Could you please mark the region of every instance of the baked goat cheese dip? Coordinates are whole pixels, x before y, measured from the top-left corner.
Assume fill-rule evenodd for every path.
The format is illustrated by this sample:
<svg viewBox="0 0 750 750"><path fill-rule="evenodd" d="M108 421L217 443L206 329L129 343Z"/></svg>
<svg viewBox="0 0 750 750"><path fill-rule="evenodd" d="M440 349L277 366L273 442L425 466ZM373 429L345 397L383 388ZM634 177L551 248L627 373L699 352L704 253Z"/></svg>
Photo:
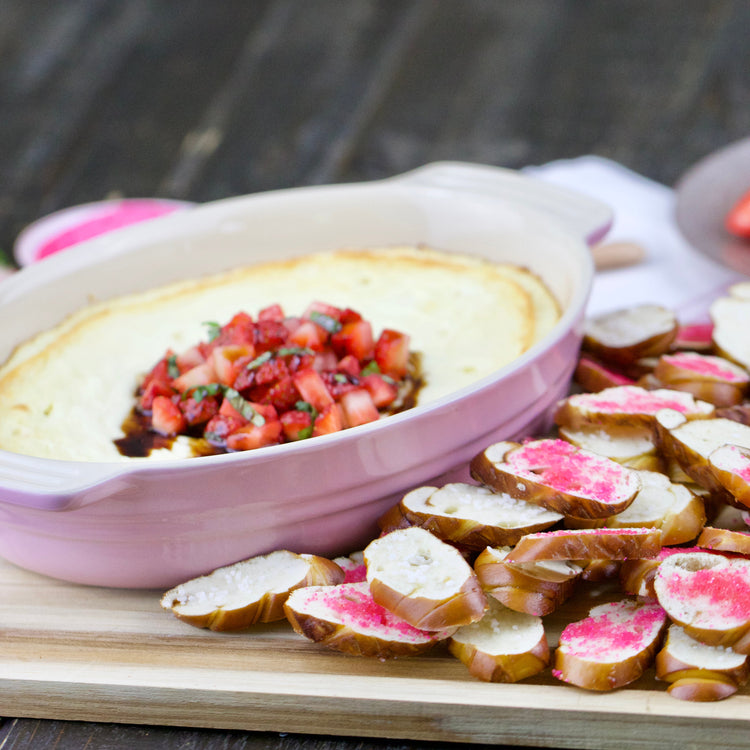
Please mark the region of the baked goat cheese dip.
<svg viewBox="0 0 750 750"><path fill-rule="evenodd" d="M178 353L206 337L206 321L228 322L238 311L254 312L278 303L288 315L299 315L315 300L356 310L378 330L393 329L409 334L411 351L420 355L422 380L416 404L425 405L476 381L514 360L550 331L560 318L560 306L541 280L526 269L481 258L420 247L393 247L363 250L338 250L240 268L208 277L181 282L87 306L17 348L0 370L0 449L45 458L107 462L187 457L193 455L189 439L181 438L141 459L121 455L114 441L123 436L123 424L133 408L138 383L168 349Z"/></svg>

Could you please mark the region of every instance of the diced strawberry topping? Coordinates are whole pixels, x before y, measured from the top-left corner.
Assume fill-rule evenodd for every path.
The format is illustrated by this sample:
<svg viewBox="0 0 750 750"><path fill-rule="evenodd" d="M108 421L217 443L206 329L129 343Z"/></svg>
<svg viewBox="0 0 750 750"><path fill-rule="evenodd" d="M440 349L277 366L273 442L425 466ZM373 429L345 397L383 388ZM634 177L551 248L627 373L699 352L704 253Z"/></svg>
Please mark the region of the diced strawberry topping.
<svg viewBox="0 0 750 750"><path fill-rule="evenodd" d="M152 409L153 402L156 397L165 397L170 398L175 392L171 385L166 381L155 379L151 379L142 389L139 398L138 408L143 412L150 412Z"/></svg>
<svg viewBox="0 0 750 750"><path fill-rule="evenodd" d="M278 443L282 435L282 423L277 419L275 420L269 420L260 425L249 423L239 428L230 434L226 440L226 446L228 450L235 451L240 451L258 448Z"/></svg>
<svg viewBox="0 0 750 750"><path fill-rule="evenodd" d="M285 316L282 307L278 304L273 304L261 310L258 314L258 321L269 320L279 322L284 322Z"/></svg>
<svg viewBox="0 0 750 750"><path fill-rule="evenodd" d="M314 369L298 371L293 377L293 381L303 400L312 405L317 411L321 413L329 406L334 403L334 399L320 374Z"/></svg>
<svg viewBox="0 0 750 750"><path fill-rule="evenodd" d="M406 375L408 366L410 336L390 329L385 329L381 334L375 345L374 358L381 372L395 379L401 379Z"/></svg>
<svg viewBox="0 0 750 750"><path fill-rule="evenodd" d="M398 388L392 381L388 381L381 375L377 373L372 373L365 376L361 379L361 384L369 393L375 405L379 409L384 408L390 405L396 398L398 394Z"/></svg>
<svg viewBox="0 0 750 750"><path fill-rule="evenodd" d="M204 436L210 443L220 446L225 446L227 437L233 432L248 422L243 418L236 418L223 414L217 414L209 420L204 431Z"/></svg>
<svg viewBox="0 0 750 750"><path fill-rule="evenodd" d="M370 360L374 354L375 343L371 325L367 320L359 320L344 324L339 331L335 332L331 337L331 344L335 352L342 357L347 354L353 355L357 360Z"/></svg>
<svg viewBox="0 0 750 750"><path fill-rule="evenodd" d="M288 411L281 415L280 419L282 426L284 437L289 441L295 441L312 436L312 415L309 411L295 410Z"/></svg>
<svg viewBox="0 0 750 750"><path fill-rule="evenodd" d="M375 342L371 324L356 311L316 301L299 317L286 316L280 304L265 306L254 320L247 312L237 312L225 326L207 320L207 338L178 354L168 350L145 377L138 393L137 409L151 418L151 428L169 437L181 433L201 436L218 449L237 451L334 432L377 420L381 411L393 405L399 391L399 381L407 371L409 356L409 337L394 330L384 330Z"/></svg>
<svg viewBox="0 0 750 750"><path fill-rule="evenodd" d="M312 436L318 436L328 434L340 431L345 428L341 406L334 402L319 413L314 422Z"/></svg>
<svg viewBox="0 0 750 750"><path fill-rule="evenodd" d="M219 412L219 403L217 398L208 396L198 400L190 396L180 401L180 408L185 416L188 425L194 425L203 424L207 422Z"/></svg>
<svg viewBox="0 0 750 750"><path fill-rule="evenodd" d="M165 396L156 396L153 401L152 408L152 428L157 432L166 436L172 436L181 432L186 428L187 424L185 417L179 407L169 398Z"/></svg>
<svg viewBox="0 0 750 750"><path fill-rule="evenodd" d="M259 399L264 403L272 404L280 414L293 408L300 397L300 395L291 376L287 376L279 380L269 387L263 399Z"/></svg>
<svg viewBox="0 0 750 750"><path fill-rule="evenodd" d="M212 343L217 346L249 344L254 344L254 331L255 327L251 316L244 312L238 312L226 325L221 328L219 333Z"/></svg>
<svg viewBox="0 0 750 750"><path fill-rule="evenodd" d="M307 348L316 351L321 351L325 345L327 340L327 332L315 323L311 321L304 321L298 326L294 332L289 335L289 341L298 347Z"/></svg>
<svg viewBox="0 0 750 750"><path fill-rule="evenodd" d="M217 375L211 363L207 361L188 370L173 381L174 387L181 392L197 386L204 385L217 381Z"/></svg>
<svg viewBox="0 0 750 750"><path fill-rule="evenodd" d="M375 421L380 417L379 413L368 391L363 388L357 388L344 393L341 398L340 402L344 415L344 419L347 426L351 427Z"/></svg>
<svg viewBox="0 0 750 750"><path fill-rule="evenodd" d="M212 351L208 361L213 368L216 375L217 381L225 385L233 385L239 373L243 362L254 355L254 348L252 344L244 344L242 345L234 345L218 346Z"/></svg>
<svg viewBox="0 0 750 750"><path fill-rule="evenodd" d="M256 353L260 354L267 351L271 351L287 344L288 331L283 322L272 320L259 320L255 327L255 335L254 340Z"/></svg>

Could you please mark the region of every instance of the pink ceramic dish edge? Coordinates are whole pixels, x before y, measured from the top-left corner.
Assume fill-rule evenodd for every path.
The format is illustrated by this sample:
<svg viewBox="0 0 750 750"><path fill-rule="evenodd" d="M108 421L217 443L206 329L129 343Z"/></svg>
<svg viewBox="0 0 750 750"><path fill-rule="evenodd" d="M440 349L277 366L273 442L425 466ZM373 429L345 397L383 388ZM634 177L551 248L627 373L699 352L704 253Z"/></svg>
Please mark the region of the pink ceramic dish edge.
<svg viewBox="0 0 750 750"><path fill-rule="evenodd" d="M0 284L0 318L14 322L0 331L0 361L20 342L49 327L94 297L101 299L249 263L331 249L421 243L456 252L469 252L530 267L546 281L563 305L563 317L551 333L511 365L450 396L372 424L299 443L234 454L158 462L90 463L42 459L0 451L0 555L21 567L74 582L119 587L162 588L242 558L279 548L330 555L353 551L375 532L377 517L407 489L450 472L461 472L472 456L495 440L517 438L544 426L554 403L566 393L576 356L594 268L586 244L600 240L612 222L609 209L595 201L508 170L460 163L435 163L393 178L369 183L293 189L224 200L98 238L25 269Z"/></svg>

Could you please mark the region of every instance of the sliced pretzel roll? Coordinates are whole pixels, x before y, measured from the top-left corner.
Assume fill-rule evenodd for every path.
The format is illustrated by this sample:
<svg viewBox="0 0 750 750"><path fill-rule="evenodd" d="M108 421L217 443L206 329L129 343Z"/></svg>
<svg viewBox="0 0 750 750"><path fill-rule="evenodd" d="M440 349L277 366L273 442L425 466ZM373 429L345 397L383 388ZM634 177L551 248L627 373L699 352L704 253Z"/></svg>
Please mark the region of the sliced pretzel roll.
<svg viewBox="0 0 750 750"><path fill-rule="evenodd" d="M585 619L567 625L561 633L559 645L555 652L553 675L563 681L589 690L606 691L621 687L638 679L651 664L667 623L666 612L656 603L642 603L626 599L594 607Z"/></svg>
<svg viewBox="0 0 750 750"><path fill-rule="evenodd" d="M603 529L579 529L542 532L527 535L520 540L508 555L508 561L513 563L546 560L568 560L579 561L602 560L623 560L631 558L653 558L661 551L661 535L658 529L641 528Z"/></svg>
<svg viewBox="0 0 750 750"><path fill-rule="evenodd" d="M439 538L467 549L480 550L488 546L512 545L526 533L547 529L562 519L562 515L546 509L538 505L514 498L506 493L496 492L487 487L463 483L449 483L439 489L432 487L420 487L406 494L399 503L400 515L411 525L424 528Z"/></svg>
<svg viewBox="0 0 750 750"><path fill-rule="evenodd" d="M632 501L640 487L637 473L603 456L580 449L564 440L554 439L543 439L525 443L518 447L507 449L507 443L493 444L472 460L470 467L474 478L497 490L568 516L580 518L602 518L624 510Z"/></svg>
<svg viewBox="0 0 750 750"><path fill-rule="evenodd" d="M458 550L418 526L388 533L371 542L364 550L364 557L367 567L367 580L374 600L415 627L427 630L441 630L468 624L482 618L487 606L487 601L475 573Z"/></svg>
<svg viewBox="0 0 750 750"><path fill-rule="evenodd" d="M286 617L296 632L313 641L332 649L353 655L374 657L382 659L416 655L426 651L453 633L453 629L442 631L426 631L415 628L378 604L373 600L366 581L323 587L309 587L292 591L284 606Z"/></svg>
<svg viewBox="0 0 750 750"><path fill-rule="evenodd" d="M587 582L598 583L618 578L622 562L621 560L599 559L594 559L582 563L582 571L580 579Z"/></svg>
<svg viewBox="0 0 750 750"><path fill-rule="evenodd" d="M703 528L706 518L703 500L694 494L684 485L671 482L667 476L657 472L639 471L641 488L631 505L621 513L609 517L604 521L607 528L646 527L660 529L663 545L672 545L683 544L695 539Z"/></svg>
<svg viewBox="0 0 750 750"><path fill-rule="evenodd" d="M719 298L712 303L709 309L710 316L714 326L713 331L713 340L715 351L720 355L747 369L750 369L750 344L747 333L750 328L750 301L745 298L732 294L730 289L730 296Z"/></svg>
<svg viewBox="0 0 750 750"><path fill-rule="evenodd" d="M573 380L586 392L597 392L606 388L624 385L634 385L633 379L622 373L586 355L581 355L573 375Z"/></svg>
<svg viewBox="0 0 750 750"><path fill-rule="evenodd" d="M736 444L728 444L720 446L708 454L708 471L720 486L732 495L735 501L745 508L750 507L750 447Z"/></svg>
<svg viewBox="0 0 750 750"><path fill-rule="evenodd" d="M334 585L344 580L344 573L340 567L330 560L317 556L280 550L217 569L210 574L190 580L167 591L161 598L161 606L173 612L176 617L194 626L219 631L243 629L257 623L265 623L284 619L283 605L291 590L312 585Z"/></svg>
<svg viewBox="0 0 750 750"><path fill-rule="evenodd" d="M334 561L344 572L344 576L343 583L350 583L366 581L366 567L362 551L356 551L348 556L336 557Z"/></svg>
<svg viewBox="0 0 750 750"><path fill-rule="evenodd" d="M750 671L747 656L736 653L730 649L704 644L688 635L680 626L672 624L668 629L663 647L655 656L656 678L672 683L668 691L674 697L682 700L701 701L721 700L733 694L747 682Z"/></svg>
<svg viewBox="0 0 750 750"><path fill-rule="evenodd" d="M546 669L550 662L550 651L541 618L514 611L491 599L488 610L480 621L458 629L448 641L449 651L465 665L471 674L481 680L491 682L513 683L535 675Z"/></svg>
<svg viewBox="0 0 750 750"><path fill-rule="evenodd" d="M660 305L645 304L612 311L586 320L582 348L608 362L627 364L644 357L656 356L669 350L677 336L679 324L673 311Z"/></svg>
<svg viewBox="0 0 750 750"><path fill-rule="evenodd" d="M731 406L741 403L750 385L750 376L746 370L724 358L695 352L680 352L661 356L654 369L654 375L665 387L690 392L697 398L721 407Z"/></svg>
<svg viewBox="0 0 750 750"><path fill-rule="evenodd" d="M498 548L488 547L478 555L474 563L474 569L484 591L493 599L515 611L538 616L544 616L556 610L573 592L576 578L581 574L581 567L566 561L559 561L513 565L507 562L507 557L510 551L510 547ZM558 580L549 580L543 576L558 576Z"/></svg>
<svg viewBox="0 0 750 750"><path fill-rule="evenodd" d="M696 542L696 546L704 549L734 553L746 556L750 556L750 532L731 530L713 527L704 527Z"/></svg>
<svg viewBox="0 0 750 750"><path fill-rule="evenodd" d="M750 630L750 562L744 558L729 558L706 551L671 555L661 562L655 576L654 589L658 600L673 622L682 626L691 637L709 645L734 647Z"/></svg>
<svg viewBox="0 0 750 750"><path fill-rule="evenodd" d="M683 554L689 552L702 551L697 547L686 548L682 547L663 547L657 556L651 558L629 559L622 562L619 573L620 585L625 593L647 599L657 599L654 587L654 580L661 561L674 554Z"/></svg>
<svg viewBox="0 0 750 750"><path fill-rule="evenodd" d="M608 429L612 427L627 428L645 435L649 435L654 423L655 415L663 409L671 409L684 415L686 419L706 418L713 415L715 408L712 404L694 399L691 394L669 389L661 389L649 390L635 385L610 388L597 393L573 394L562 401L557 408L554 418L556 425L571 430L576 430L596 427Z"/></svg>
<svg viewBox="0 0 750 750"><path fill-rule="evenodd" d="M723 418L715 418L688 421L681 415L671 410L664 410L657 415L655 432L657 444L667 458L675 460L687 476L710 492L715 498L733 504L738 502L733 494L720 483L717 473L711 468L710 457L716 450L730 443L750 450L750 427L734 421Z"/></svg>
<svg viewBox="0 0 750 750"><path fill-rule="evenodd" d="M575 430L561 427L558 431L559 437L582 449L602 455L630 468L641 470L662 471L666 468L662 456L657 450L652 434L632 429L628 426L607 428L592 427Z"/></svg>

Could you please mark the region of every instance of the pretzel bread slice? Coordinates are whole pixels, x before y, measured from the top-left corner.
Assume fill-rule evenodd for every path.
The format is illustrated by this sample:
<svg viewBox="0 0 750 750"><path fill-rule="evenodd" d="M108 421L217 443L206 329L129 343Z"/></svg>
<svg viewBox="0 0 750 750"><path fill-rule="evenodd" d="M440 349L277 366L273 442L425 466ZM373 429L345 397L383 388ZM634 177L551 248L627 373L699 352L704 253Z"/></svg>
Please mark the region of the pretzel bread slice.
<svg viewBox="0 0 750 750"><path fill-rule="evenodd" d="M471 460L470 469L473 477L496 490L539 505L564 515L580 518L602 518L625 510L632 501L640 488L640 482L635 472L605 457L579 448L566 441L558 439L540 439L522 444L498 443L490 446Z"/></svg>
<svg viewBox="0 0 750 750"><path fill-rule="evenodd" d="M306 638L332 649L353 655L366 656L383 659L416 655L427 651L440 641L446 639L454 630L427 632L414 627L373 601L367 582L356 582L330 586L315 586L294 590L284 605L285 615L295 631Z"/></svg>
<svg viewBox="0 0 750 750"><path fill-rule="evenodd" d="M442 541L426 530L417 526L391 532L371 542L364 550L364 558L367 568L367 580L374 600L415 627L426 630L441 630L468 624L481 619L487 607L487 600L475 573L456 548Z"/></svg>
<svg viewBox="0 0 750 750"><path fill-rule="evenodd" d="M564 399L559 405L553 418L557 425L569 429L583 429L587 427L627 427L647 435L652 428L656 413L664 409L670 409L684 415L686 419L706 418L713 415L715 408L713 404L697 400L687 392L658 388L651 391L636 385L629 386L625 385L609 388L596 393L573 394Z"/></svg>
<svg viewBox="0 0 750 750"><path fill-rule="evenodd" d="M652 662L667 623L666 613L658 604L637 602L629 598L594 607L584 619L567 625L561 633L559 645L555 652L553 675L560 680L589 690L606 691L621 687L638 679Z"/></svg>
<svg viewBox="0 0 750 750"><path fill-rule="evenodd" d="M449 483L440 488L426 486L417 488L406 494L398 504L398 512L390 511L381 519L381 528L385 530L403 527L402 523L425 528L439 538L467 549L480 550L488 546L512 545L526 533L547 529L562 519L561 515L538 505L514 498L506 493L496 492L487 487L463 483Z"/></svg>
<svg viewBox="0 0 750 750"><path fill-rule="evenodd" d="M623 560L631 558L648 558L655 557L661 549L661 535L659 529L645 528L630 528L614 529L600 528L598 529L570 529L530 534L522 538L508 555L508 562L527 562L543 560L569 560L578 561L601 560Z"/></svg>
<svg viewBox="0 0 750 750"><path fill-rule="evenodd" d="M556 610L573 592L576 580L581 572L581 566L565 561L550 561L546 562L513 564L506 561L511 548L494 548L488 547L478 555L474 563L474 570L486 594L506 607L515 611L538 616L545 616ZM549 580L549 576L559 576L558 580Z"/></svg>
<svg viewBox="0 0 750 750"><path fill-rule="evenodd" d="M293 553L284 549L217 569L210 574L193 579L170 589L161 597L161 606L170 611L178 618L194 626L219 631L243 629L257 623L266 623L284 619L283 605L291 590L312 585L334 585L344 580L344 573L338 565L328 559L313 555Z"/></svg>
<svg viewBox="0 0 750 750"><path fill-rule="evenodd" d="M708 645L733 647L737 651L738 645L750 631L750 561L744 558L733 558L709 552L694 552L672 555L663 560L659 566L654 581L654 589L658 600L673 622L682 626L688 635Z"/></svg>
<svg viewBox="0 0 750 750"><path fill-rule="evenodd" d="M546 669L550 662L550 651L541 618L508 609L498 602L490 600L488 610L480 621L458 629L448 641L448 650L466 666L471 674L481 680L491 682L513 683L535 675Z"/></svg>
<svg viewBox="0 0 750 750"><path fill-rule="evenodd" d="M706 645L688 635L680 626L673 624L669 627L662 649L656 654L655 665L657 678L670 683L668 693L677 699L695 701L712 701L724 699L737 692L738 688L746 684L750 673L747 656L719 646Z"/></svg>

